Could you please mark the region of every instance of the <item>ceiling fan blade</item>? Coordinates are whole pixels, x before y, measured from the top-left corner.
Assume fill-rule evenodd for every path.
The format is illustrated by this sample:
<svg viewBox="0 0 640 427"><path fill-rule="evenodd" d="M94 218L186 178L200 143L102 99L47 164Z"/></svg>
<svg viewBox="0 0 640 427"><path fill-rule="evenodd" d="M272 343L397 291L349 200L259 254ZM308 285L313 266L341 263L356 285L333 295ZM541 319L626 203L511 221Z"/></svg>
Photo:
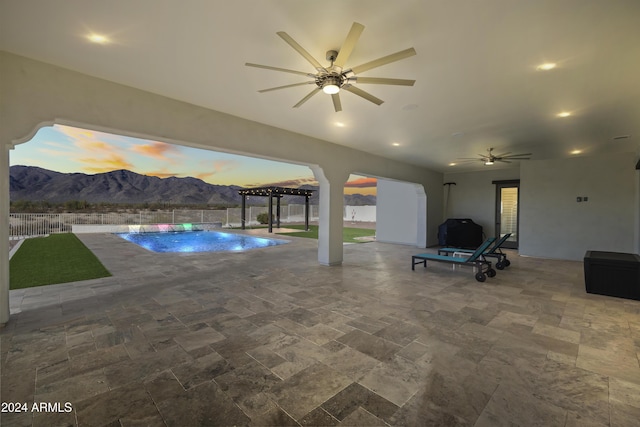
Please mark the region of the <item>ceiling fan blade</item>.
<svg viewBox="0 0 640 427"><path fill-rule="evenodd" d="M378 84L393 85L414 86L415 80L402 79L388 78L364 77L355 77L351 78L358 83L367 84Z"/></svg>
<svg viewBox="0 0 640 427"><path fill-rule="evenodd" d="M471 158L459 158L459 160L464 160L462 161L457 161L454 163L470 163L478 161L480 161L483 159Z"/></svg>
<svg viewBox="0 0 640 427"><path fill-rule="evenodd" d="M495 155L495 157L499 157L501 158L511 153L512 152L507 152L497 155Z"/></svg>
<svg viewBox="0 0 640 427"><path fill-rule="evenodd" d="M338 112L342 111L341 102L340 100L339 93L331 94L335 112Z"/></svg>
<svg viewBox="0 0 640 427"><path fill-rule="evenodd" d="M302 72L300 71L293 70L276 67L250 63L245 63L245 66L247 66L265 69L284 72L302 75L307 76L313 78L315 78L315 74Z"/></svg>
<svg viewBox="0 0 640 427"><path fill-rule="evenodd" d="M351 85L347 85L349 86L344 86L343 89L361 97L377 105L381 105L384 101L370 94L369 93Z"/></svg>
<svg viewBox="0 0 640 427"><path fill-rule="evenodd" d="M511 163L513 162L501 159L495 159L495 161L506 163Z"/></svg>
<svg viewBox="0 0 640 427"><path fill-rule="evenodd" d="M347 36L340 49L337 57L334 62L334 65L343 68L355 46L361 34L364 29L364 26L356 22L354 22Z"/></svg>
<svg viewBox="0 0 640 427"><path fill-rule="evenodd" d="M307 82L291 84L277 87L276 87L260 90L257 92L262 93L277 90L293 87L305 85L309 84L313 84L316 82L312 81Z"/></svg>
<svg viewBox="0 0 640 427"><path fill-rule="evenodd" d="M358 66L352 68L351 70L354 74L358 74L371 69L407 58L416 54L415 48L410 48L405 50L380 58Z"/></svg>
<svg viewBox="0 0 640 427"><path fill-rule="evenodd" d="M309 62L319 71L324 70L326 71L324 67L313 57L301 46L292 38L285 32L277 32L278 37L279 36L300 54Z"/></svg>
<svg viewBox="0 0 640 427"><path fill-rule="evenodd" d="M294 108L298 108L299 107L307 101L314 95L320 91L320 87L316 87L307 95L296 104L292 107Z"/></svg>
<svg viewBox="0 0 640 427"><path fill-rule="evenodd" d="M530 153L524 153L520 154L513 154L509 156L506 156L506 158L511 159L515 159L517 157L527 156L531 156L534 154Z"/></svg>

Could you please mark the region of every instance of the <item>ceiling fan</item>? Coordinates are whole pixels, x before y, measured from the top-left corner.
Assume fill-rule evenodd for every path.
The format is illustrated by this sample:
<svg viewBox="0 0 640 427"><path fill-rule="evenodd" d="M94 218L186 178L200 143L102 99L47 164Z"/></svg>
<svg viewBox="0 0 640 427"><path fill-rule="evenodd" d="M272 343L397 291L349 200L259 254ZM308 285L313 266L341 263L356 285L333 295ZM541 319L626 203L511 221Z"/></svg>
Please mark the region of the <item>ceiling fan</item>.
<svg viewBox="0 0 640 427"><path fill-rule="evenodd" d="M276 32L279 36L310 63L317 72L311 73L270 66L251 63L246 63L247 66L302 75L314 80L260 90L260 93L310 84L316 85L312 91L292 107L299 107L320 91L331 95L336 113L342 110L339 93L341 89L359 96L377 105L381 105L384 101L355 86L354 83L361 84L376 84L410 86L414 86L415 80L371 77L358 77L360 73L416 55L415 48L409 48L354 67L344 67L348 60L364 28L361 24L354 22L342 46L339 51L329 50L326 54L326 60L331 62L329 66L325 67L321 64L291 37L285 32Z"/></svg>
<svg viewBox="0 0 640 427"><path fill-rule="evenodd" d="M493 152L494 148L487 149L488 155L478 154L479 158L460 158L461 160L474 161L482 161L486 165L492 165L496 162L511 163L512 160L529 160L532 153L510 154L510 152L506 152L502 154L498 155L494 155Z"/></svg>

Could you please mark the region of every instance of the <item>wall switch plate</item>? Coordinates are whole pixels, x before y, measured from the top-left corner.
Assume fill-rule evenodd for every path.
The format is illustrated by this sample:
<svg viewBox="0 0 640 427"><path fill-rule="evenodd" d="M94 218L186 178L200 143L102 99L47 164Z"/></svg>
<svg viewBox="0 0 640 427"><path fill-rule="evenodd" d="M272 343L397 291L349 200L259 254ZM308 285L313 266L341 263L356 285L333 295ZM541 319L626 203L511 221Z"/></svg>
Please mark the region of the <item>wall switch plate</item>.
<svg viewBox="0 0 640 427"><path fill-rule="evenodd" d="M584 202L588 201L588 197L586 196L585 196L583 197L583 201L586 201Z"/></svg>

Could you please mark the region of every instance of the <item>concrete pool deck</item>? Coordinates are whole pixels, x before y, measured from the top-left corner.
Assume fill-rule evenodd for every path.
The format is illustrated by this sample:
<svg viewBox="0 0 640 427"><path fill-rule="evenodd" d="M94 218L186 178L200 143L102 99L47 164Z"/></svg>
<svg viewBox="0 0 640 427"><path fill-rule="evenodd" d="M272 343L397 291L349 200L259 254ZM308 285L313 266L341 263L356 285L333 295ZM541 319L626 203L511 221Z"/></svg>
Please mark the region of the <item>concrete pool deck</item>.
<svg viewBox="0 0 640 427"><path fill-rule="evenodd" d="M581 262L525 258L509 251L512 266L483 283L476 282L470 269L454 271L443 263L410 271L410 256L425 249L376 242L344 246L344 264L336 268L317 264L317 240L290 237L290 244L238 253L155 254L109 234L78 236L114 275L110 278L11 291L12 318L1 332L2 402L70 402L72 411L56 413L2 413L1 425L159 425L174 426L197 425L507 425L636 425L640 415L640 302L585 293Z"/></svg>

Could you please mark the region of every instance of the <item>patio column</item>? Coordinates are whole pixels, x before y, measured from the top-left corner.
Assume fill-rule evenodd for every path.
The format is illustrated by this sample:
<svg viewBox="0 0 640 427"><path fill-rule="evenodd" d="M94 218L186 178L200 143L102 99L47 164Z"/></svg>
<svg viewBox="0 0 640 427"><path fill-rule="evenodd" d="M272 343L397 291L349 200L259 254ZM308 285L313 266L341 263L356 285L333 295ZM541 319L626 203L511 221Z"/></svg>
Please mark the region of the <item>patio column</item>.
<svg viewBox="0 0 640 427"><path fill-rule="evenodd" d="M9 291L10 287L9 262L9 250L8 246L9 234L9 202L10 198L9 187L9 178L10 174L9 169L9 145L0 144L0 177L0 199L3 203L0 203L0 243L0 273L0 327L3 327L9 320Z"/></svg>
<svg viewBox="0 0 640 427"><path fill-rule="evenodd" d="M344 185L349 176L349 172L340 170L336 168L327 169L329 168L312 167L314 174L320 185L318 253L318 260L320 264L331 266L341 265L343 260L343 217L344 195Z"/></svg>

